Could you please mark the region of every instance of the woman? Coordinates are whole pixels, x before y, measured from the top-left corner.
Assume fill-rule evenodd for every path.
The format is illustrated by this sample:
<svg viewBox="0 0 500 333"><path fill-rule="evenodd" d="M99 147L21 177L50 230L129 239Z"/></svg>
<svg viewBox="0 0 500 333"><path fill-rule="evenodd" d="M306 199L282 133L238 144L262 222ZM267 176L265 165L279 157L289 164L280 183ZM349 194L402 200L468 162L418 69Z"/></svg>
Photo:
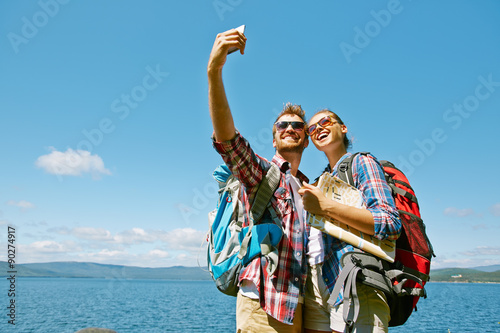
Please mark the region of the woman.
<svg viewBox="0 0 500 333"><path fill-rule="evenodd" d="M390 190L385 180L382 168L377 160L372 155L356 154L352 165L353 185L362 192L366 208L358 208L342 204L325 197L319 188L309 184L304 184L299 193L302 195L304 208L311 214L323 215L344 223L376 238L394 240L398 238L401 230L401 224ZM334 307L328 307L327 302L341 269L340 259L344 253L353 251L355 247L326 234L319 234L312 227L309 242L309 257L310 271L306 295L306 314L308 308L314 312L314 317L318 316L318 312L329 312L331 329L335 332L343 332L345 328L343 317L343 295L339 295ZM325 109L316 113L309 121L308 134L318 150L324 152L329 162L326 171L331 172L333 176L337 175L337 169L340 162L352 153L346 152L351 143L347 137L347 128L338 115L329 110ZM361 284L357 284L360 303L358 320L354 324L354 332L388 332L388 325L390 318L390 312L384 293ZM326 331L325 329L314 328L305 331L310 332ZM311 299L315 299L319 306L311 307Z"/></svg>

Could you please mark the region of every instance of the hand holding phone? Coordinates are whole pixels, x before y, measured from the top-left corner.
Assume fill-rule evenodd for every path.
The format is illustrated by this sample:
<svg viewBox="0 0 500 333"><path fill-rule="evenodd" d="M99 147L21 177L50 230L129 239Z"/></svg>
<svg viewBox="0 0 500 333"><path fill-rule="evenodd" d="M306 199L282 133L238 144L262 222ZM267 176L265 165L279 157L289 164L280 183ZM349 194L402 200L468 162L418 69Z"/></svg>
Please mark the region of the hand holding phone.
<svg viewBox="0 0 500 333"><path fill-rule="evenodd" d="M242 25L236 28L236 30L240 32L242 34L244 34L245 28L246 26L244 25ZM238 48L237 47L233 47L229 49L227 54L229 55L230 54L238 50Z"/></svg>

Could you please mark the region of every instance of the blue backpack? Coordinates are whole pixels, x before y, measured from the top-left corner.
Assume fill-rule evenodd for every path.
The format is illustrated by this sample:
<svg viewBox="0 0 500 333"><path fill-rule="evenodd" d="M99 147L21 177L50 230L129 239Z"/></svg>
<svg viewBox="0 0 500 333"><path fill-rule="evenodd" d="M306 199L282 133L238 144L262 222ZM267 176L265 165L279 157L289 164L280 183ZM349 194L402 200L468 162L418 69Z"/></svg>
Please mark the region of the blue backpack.
<svg viewBox="0 0 500 333"><path fill-rule="evenodd" d="M209 213L209 223L207 261L209 271L218 289L225 294L233 296L237 295L239 289L238 284L240 271L258 255L265 256L268 263L267 269L271 274L277 266L278 258L277 246L281 239L283 234L281 223L276 217L273 209L267 209L272 195L278 187L280 179L280 170L275 164L271 163L271 167L262 180L250 209L248 226L243 228L244 212L241 197L241 182L231 174L229 168L224 164L220 165L212 174L219 184L219 197L217 208Z"/></svg>

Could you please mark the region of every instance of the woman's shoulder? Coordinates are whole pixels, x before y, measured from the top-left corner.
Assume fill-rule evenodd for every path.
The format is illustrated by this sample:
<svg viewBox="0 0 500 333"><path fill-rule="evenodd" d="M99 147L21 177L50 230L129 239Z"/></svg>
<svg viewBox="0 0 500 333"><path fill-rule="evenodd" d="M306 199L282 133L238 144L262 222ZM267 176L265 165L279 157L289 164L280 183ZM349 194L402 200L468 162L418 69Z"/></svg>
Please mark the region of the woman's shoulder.
<svg viewBox="0 0 500 333"><path fill-rule="evenodd" d="M368 152L360 152L352 154L352 169L354 173L363 172L368 172L371 174L379 172L383 172L383 168L380 162L377 157L372 154Z"/></svg>
<svg viewBox="0 0 500 333"><path fill-rule="evenodd" d="M353 162L362 163L375 163L380 165L380 163L376 156L369 152L355 152L357 153L352 153L352 156Z"/></svg>

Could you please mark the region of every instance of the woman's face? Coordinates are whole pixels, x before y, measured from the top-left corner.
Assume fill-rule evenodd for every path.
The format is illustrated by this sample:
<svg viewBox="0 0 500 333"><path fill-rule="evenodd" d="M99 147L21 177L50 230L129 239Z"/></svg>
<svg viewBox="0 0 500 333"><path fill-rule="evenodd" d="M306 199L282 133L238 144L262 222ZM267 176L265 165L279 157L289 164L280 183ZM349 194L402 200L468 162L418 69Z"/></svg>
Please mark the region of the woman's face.
<svg viewBox="0 0 500 333"><path fill-rule="evenodd" d="M318 150L323 151L326 149L345 149L343 141L347 131L347 127L338 123L338 122L331 113L326 112L324 113L319 113L313 116L309 122L310 138Z"/></svg>

